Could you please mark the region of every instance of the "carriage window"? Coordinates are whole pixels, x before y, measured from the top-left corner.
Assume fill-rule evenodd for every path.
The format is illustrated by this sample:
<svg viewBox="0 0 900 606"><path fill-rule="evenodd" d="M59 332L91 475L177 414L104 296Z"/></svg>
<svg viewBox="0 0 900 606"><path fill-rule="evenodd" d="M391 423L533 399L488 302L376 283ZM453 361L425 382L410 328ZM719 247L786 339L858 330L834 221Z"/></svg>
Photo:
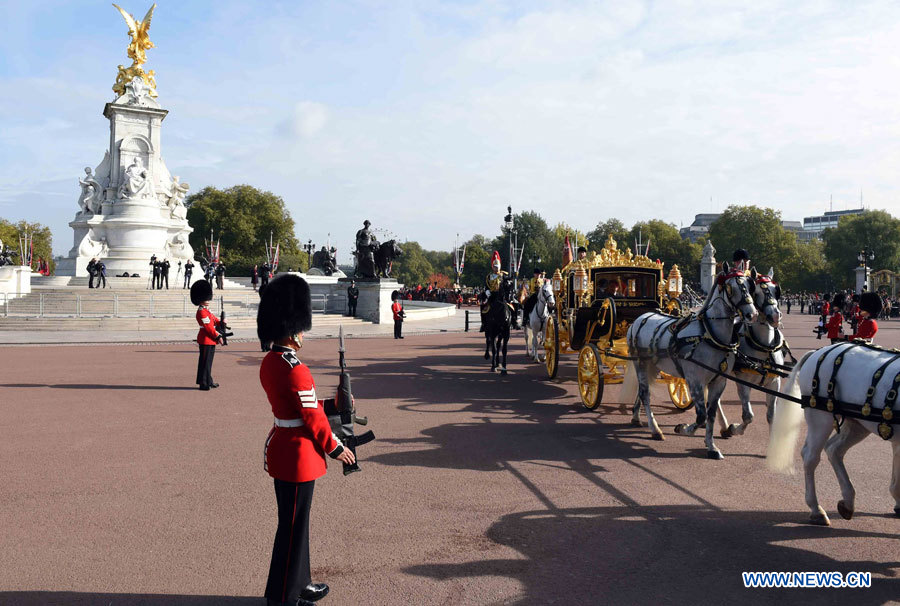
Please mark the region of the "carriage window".
<svg viewBox="0 0 900 606"><path fill-rule="evenodd" d="M595 299L610 297L621 298L633 298L646 299L657 298L657 285L654 276L649 274L635 274L616 272L604 273L598 272L593 275Z"/></svg>

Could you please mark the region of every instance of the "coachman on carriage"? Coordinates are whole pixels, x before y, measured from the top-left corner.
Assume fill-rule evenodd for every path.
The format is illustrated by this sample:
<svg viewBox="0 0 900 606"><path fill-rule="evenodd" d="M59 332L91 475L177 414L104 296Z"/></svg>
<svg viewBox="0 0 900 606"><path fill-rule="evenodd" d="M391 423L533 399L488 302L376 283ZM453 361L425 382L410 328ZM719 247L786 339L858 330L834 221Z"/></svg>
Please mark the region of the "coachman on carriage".
<svg viewBox="0 0 900 606"><path fill-rule="evenodd" d="M622 383L628 349L624 338L629 327L636 318L649 311L662 312L674 318L681 317L682 311L679 296L682 290L680 273L675 265L665 280L663 262L652 260L644 255L635 255L629 250L620 250L611 235L602 250L573 261L560 270L556 270L551 281L557 304L547 325L544 343L546 368L549 378L554 379L559 371L560 354L578 353L578 384L583 405L589 409L596 409L602 400L605 384ZM683 380L663 373L660 379L667 384L672 402L681 409L689 407L691 402Z"/></svg>

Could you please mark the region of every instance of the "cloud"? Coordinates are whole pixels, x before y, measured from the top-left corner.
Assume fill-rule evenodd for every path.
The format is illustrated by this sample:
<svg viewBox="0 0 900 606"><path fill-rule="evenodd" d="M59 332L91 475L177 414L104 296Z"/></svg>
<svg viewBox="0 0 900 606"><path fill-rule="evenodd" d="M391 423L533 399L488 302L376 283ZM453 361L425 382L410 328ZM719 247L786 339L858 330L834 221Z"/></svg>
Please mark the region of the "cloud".
<svg viewBox="0 0 900 606"><path fill-rule="evenodd" d="M307 139L312 137L324 129L328 122L329 118L329 109L323 104L310 101L303 101L296 104L293 109L290 117L284 122L279 125L279 130L287 132L296 137Z"/></svg>

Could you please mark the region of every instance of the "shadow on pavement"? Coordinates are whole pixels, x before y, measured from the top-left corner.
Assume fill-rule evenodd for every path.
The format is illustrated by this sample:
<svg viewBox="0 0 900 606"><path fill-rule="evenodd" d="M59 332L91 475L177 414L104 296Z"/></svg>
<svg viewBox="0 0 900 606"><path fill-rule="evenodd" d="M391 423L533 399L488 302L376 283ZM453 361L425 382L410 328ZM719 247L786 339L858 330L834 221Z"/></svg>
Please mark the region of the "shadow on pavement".
<svg viewBox="0 0 900 606"><path fill-rule="evenodd" d="M69 592L33 591L14 591L12 592L0 592L0 605L21 606L216 606L257 606L265 604L265 599L260 597L242 597L183 595Z"/></svg>
<svg viewBox="0 0 900 606"><path fill-rule="evenodd" d="M122 390L196 390L197 387L161 385L127 385L81 384L52 384L30 383L23 383L17 384L14 383L10 384L0 384L3 387L31 388L38 387L45 387L61 389L83 389L90 390L99 389Z"/></svg>
<svg viewBox="0 0 900 606"><path fill-rule="evenodd" d="M873 578L871 588L851 589L746 589L743 585L741 572L770 571L869 572L893 577L895 565L866 560L841 561L795 547L790 543L820 538L853 537L896 542L896 535L824 528L794 524L803 515L786 512L722 511L700 505L651 507L627 506L541 510L504 515L487 530L488 539L517 551L522 557L454 563L433 563L407 567L403 572L442 580L500 576L518 579L522 587L521 597L512 604L637 604L641 603L696 604L726 603L731 604L794 603L799 604L883 604L900 596L900 578ZM678 552L682 557L665 557Z"/></svg>

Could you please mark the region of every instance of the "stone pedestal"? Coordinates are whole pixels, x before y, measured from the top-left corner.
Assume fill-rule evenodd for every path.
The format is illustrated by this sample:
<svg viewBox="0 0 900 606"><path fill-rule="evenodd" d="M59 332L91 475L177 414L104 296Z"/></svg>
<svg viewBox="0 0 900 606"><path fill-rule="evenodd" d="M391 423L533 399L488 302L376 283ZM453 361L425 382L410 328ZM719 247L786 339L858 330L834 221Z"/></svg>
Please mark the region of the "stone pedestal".
<svg viewBox="0 0 900 606"><path fill-rule="evenodd" d="M871 285L869 284L867 279L869 268L865 266L860 266L855 269L855 293L861 293L864 289L871 292Z"/></svg>
<svg viewBox="0 0 900 606"><path fill-rule="evenodd" d="M14 266L0 266L0 303L18 296L22 296L31 292L31 280L32 272L30 267L26 266Z"/></svg>
<svg viewBox="0 0 900 606"><path fill-rule="evenodd" d="M102 259L106 266L108 277L126 272L147 276L151 255L168 260L175 266L179 260L193 259L194 253L187 239L192 230L186 221L186 209L183 202L188 186L170 175L161 154L161 124L168 112L160 107L158 102L149 96L139 77L126 85L126 93L105 106L103 114L110 122L109 147L102 161L93 172L87 167L85 177L80 180L79 211L70 225L74 231L74 243L66 258L62 259L57 266L57 275L87 276L86 265L93 258Z"/></svg>
<svg viewBox="0 0 900 606"><path fill-rule="evenodd" d="M356 285L359 290L359 297L357 307L357 317L365 319L374 323L389 323L393 321L393 317L391 309L392 302L391 297L392 292L400 288L399 282L392 279L382 279L375 281L357 281ZM342 280L338 282L343 284L345 290L350 282Z"/></svg>

